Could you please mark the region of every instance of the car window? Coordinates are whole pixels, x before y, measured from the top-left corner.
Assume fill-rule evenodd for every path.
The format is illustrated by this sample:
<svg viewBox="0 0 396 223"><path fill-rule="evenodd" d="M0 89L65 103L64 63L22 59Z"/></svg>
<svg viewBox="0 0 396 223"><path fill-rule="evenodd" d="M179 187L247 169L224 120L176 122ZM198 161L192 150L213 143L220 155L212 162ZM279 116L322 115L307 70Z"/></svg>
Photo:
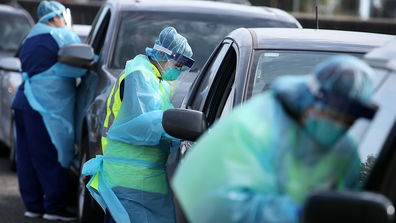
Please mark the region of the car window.
<svg viewBox="0 0 396 223"><path fill-rule="evenodd" d="M394 95L396 95L396 73L389 74L387 70L379 69L375 70L376 75L377 91L373 97L373 101L379 108L374 118L371 123L366 120L361 121L360 126L353 126L354 128L350 130L351 134L358 143L358 150L362 165L361 176L362 183L370 173L375 162L380 152L384 145L389 132L391 129L396 119L396 109ZM385 76L385 78L380 78Z"/></svg>
<svg viewBox="0 0 396 223"><path fill-rule="evenodd" d="M212 84L210 85L208 94L204 101L204 106L202 112L206 114L207 120L210 124L214 123L220 116L223 110L234 83L235 77L236 68L237 60L236 52L233 47L230 47L225 56L216 74Z"/></svg>
<svg viewBox="0 0 396 223"><path fill-rule="evenodd" d="M250 79L254 82L250 85L253 89L249 89L248 98L269 89L271 82L276 78L280 76L287 75L305 75L309 74L316 65L324 60L330 56L334 55L337 53L327 52L320 52L298 51L279 51L265 50L255 51L255 57L253 65L252 72L254 74L254 78ZM363 56L358 54L352 54L360 58Z"/></svg>
<svg viewBox="0 0 396 223"><path fill-rule="evenodd" d="M121 16L121 20L116 39L113 57L111 63L111 67L120 68L122 69L127 61L139 54L145 53L145 47L152 47L154 42L158 39L158 34L164 27L171 26L175 28L180 34L187 38L189 44L193 51L193 58L196 59L191 71L201 70L207 59L224 36L225 36L233 30L240 27L298 27L293 23L289 23L258 18L252 18L233 16L222 16L213 14L187 13L151 12L130 12L124 11Z"/></svg>
<svg viewBox="0 0 396 223"><path fill-rule="evenodd" d="M92 30L87 39L87 42L93 41L91 44L96 55L99 55L104 43L107 31L110 20L111 13L110 8L106 7L101 11L103 11L100 15L100 16L93 26ZM95 37L92 39L93 35Z"/></svg>
<svg viewBox="0 0 396 223"><path fill-rule="evenodd" d="M196 110L201 110L203 105L204 97L205 99L209 91L211 85L222 62L227 52L230 47L230 43L228 42L224 42L221 46L216 53L216 55L211 59L210 63L200 76L198 80L200 81L194 97L190 108Z"/></svg>
<svg viewBox="0 0 396 223"><path fill-rule="evenodd" d="M355 121L348 131L347 136L357 144L359 157L361 162L360 183L363 183L368 175L369 175L374 164L386 139L387 135L396 119L396 108L394 105L394 96L396 93L396 75L390 75L388 70L382 69L375 69L374 84L376 91L372 100L379 108L373 120L361 118ZM330 56L334 55L337 53L329 52L288 51L259 50L255 52L254 61L252 64L252 73L255 77L250 79L250 95L253 96L270 88L270 84L275 78L285 75L304 75L309 74L316 65ZM363 58L361 54L350 54L359 58ZM347 140L346 136L341 140Z"/></svg>
<svg viewBox="0 0 396 223"><path fill-rule="evenodd" d="M222 111L221 112L220 119L224 118L225 117L229 114L233 107L234 103L235 86L235 82L233 82L233 84L231 88L230 94L229 94L226 102Z"/></svg>
<svg viewBox="0 0 396 223"><path fill-rule="evenodd" d="M24 37L25 37L32 27L28 19L20 15L6 14L0 14L0 51L14 52L19 46Z"/></svg>

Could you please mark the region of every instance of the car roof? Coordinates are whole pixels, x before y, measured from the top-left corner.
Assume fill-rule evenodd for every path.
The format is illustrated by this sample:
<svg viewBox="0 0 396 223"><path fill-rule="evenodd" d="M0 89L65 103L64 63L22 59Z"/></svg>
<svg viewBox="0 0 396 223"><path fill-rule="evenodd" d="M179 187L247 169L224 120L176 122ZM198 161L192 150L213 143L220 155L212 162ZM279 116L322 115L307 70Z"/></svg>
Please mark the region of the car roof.
<svg viewBox="0 0 396 223"><path fill-rule="evenodd" d="M8 5L2 4L0 4L0 12L2 13L23 14L23 11L22 13L21 9Z"/></svg>
<svg viewBox="0 0 396 223"><path fill-rule="evenodd" d="M377 67L381 67L389 69L396 71L396 37L393 37L392 39L383 45L372 50L364 55L364 60L370 64L372 66Z"/></svg>
<svg viewBox="0 0 396 223"><path fill-rule="evenodd" d="M253 39L257 40L254 48L259 49L297 50L327 51L338 52L361 53L365 53L376 47L380 46L394 37L393 35L379 34L363 32L346 31L336 30L310 29L271 28L254 28L249 30L252 35L254 35Z"/></svg>
<svg viewBox="0 0 396 223"><path fill-rule="evenodd" d="M203 1L190 0L188 1L166 0L168 1L148 0L135 1L131 0L116 0L118 1L109 0L108 3L114 5L118 4L118 9L122 11L154 11L182 13L195 13L201 14L201 13L217 15L219 16L224 15L249 18L253 17L263 19L282 21L292 23L296 23L300 28L301 26L293 16L282 10L274 8L266 7L253 6L223 2Z"/></svg>
<svg viewBox="0 0 396 223"><path fill-rule="evenodd" d="M365 58L369 59L378 60L391 60L396 61L396 37L393 37L391 40L379 47L374 49L366 54L365 57Z"/></svg>
<svg viewBox="0 0 396 223"><path fill-rule="evenodd" d="M9 5L1 4L0 5L0 13L3 14L12 14L22 16L28 19L29 23L33 26L35 24L34 21L30 15L27 11L21 8L14 7Z"/></svg>

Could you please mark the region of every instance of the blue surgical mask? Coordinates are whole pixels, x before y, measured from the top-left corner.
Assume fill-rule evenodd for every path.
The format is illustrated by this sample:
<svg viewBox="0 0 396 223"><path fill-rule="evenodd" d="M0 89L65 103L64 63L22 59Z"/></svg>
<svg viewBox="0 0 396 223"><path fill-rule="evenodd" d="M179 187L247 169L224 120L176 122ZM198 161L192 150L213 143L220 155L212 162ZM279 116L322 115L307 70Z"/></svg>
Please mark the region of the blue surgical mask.
<svg viewBox="0 0 396 223"><path fill-rule="evenodd" d="M177 79L181 73L181 70L175 67L171 67L166 70L165 71L162 76L162 80L167 81L173 81Z"/></svg>
<svg viewBox="0 0 396 223"><path fill-rule="evenodd" d="M306 129L310 136L312 136L320 144L325 147L328 148L334 145L343 134L348 130L348 126L327 118L321 117L319 118L315 118L307 119L304 123Z"/></svg>

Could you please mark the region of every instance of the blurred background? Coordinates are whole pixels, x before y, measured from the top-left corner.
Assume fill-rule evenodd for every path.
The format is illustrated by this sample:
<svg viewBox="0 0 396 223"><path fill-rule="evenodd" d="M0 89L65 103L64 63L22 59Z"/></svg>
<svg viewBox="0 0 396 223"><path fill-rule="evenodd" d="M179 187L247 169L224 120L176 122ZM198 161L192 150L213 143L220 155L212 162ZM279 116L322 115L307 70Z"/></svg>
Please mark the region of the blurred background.
<svg viewBox="0 0 396 223"><path fill-rule="evenodd" d="M319 28L369 32L389 34L396 34L396 0L216 0L222 2L229 2L237 4L243 4L263 7L272 7L284 10L295 16L304 28L316 28L316 5L318 8ZM73 22L76 24L91 24L103 1L104 0L58 0L72 10ZM37 23L37 17L36 10L40 0L0 0L0 3L16 5L25 9L29 12Z"/></svg>

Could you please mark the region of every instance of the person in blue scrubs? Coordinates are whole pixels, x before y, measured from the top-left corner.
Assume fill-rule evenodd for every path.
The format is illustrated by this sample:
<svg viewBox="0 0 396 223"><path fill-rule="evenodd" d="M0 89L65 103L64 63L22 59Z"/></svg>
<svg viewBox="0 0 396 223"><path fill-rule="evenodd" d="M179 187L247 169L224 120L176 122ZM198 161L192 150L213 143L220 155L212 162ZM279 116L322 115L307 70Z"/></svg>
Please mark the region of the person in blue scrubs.
<svg viewBox="0 0 396 223"><path fill-rule="evenodd" d="M72 73L73 69L57 61L57 54L62 45L81 42L78 36L70 30L65 28L65 18L68 11L61 3L54 1L43 1L39 4L38 11L39 21L24 40L21 46L19 55L22 66L22 73L24 81L20 85L11 105L14 114L16 131L17 170L20 192L26 209L25 216L29 218L43 218L49 220L73 221L77 219L75 215L66 210L67 203L66 198L68 176L71 158L74 154L72 132L73 115L76 81L75 77L82 76L85 70L78 68ZM66 133L62 136L52 129L59 129ZM70 143L63 143L58 140L63 136ZM55 111L60 109L64 114ZM67 76L70 74L78 76Z"/></svg>

